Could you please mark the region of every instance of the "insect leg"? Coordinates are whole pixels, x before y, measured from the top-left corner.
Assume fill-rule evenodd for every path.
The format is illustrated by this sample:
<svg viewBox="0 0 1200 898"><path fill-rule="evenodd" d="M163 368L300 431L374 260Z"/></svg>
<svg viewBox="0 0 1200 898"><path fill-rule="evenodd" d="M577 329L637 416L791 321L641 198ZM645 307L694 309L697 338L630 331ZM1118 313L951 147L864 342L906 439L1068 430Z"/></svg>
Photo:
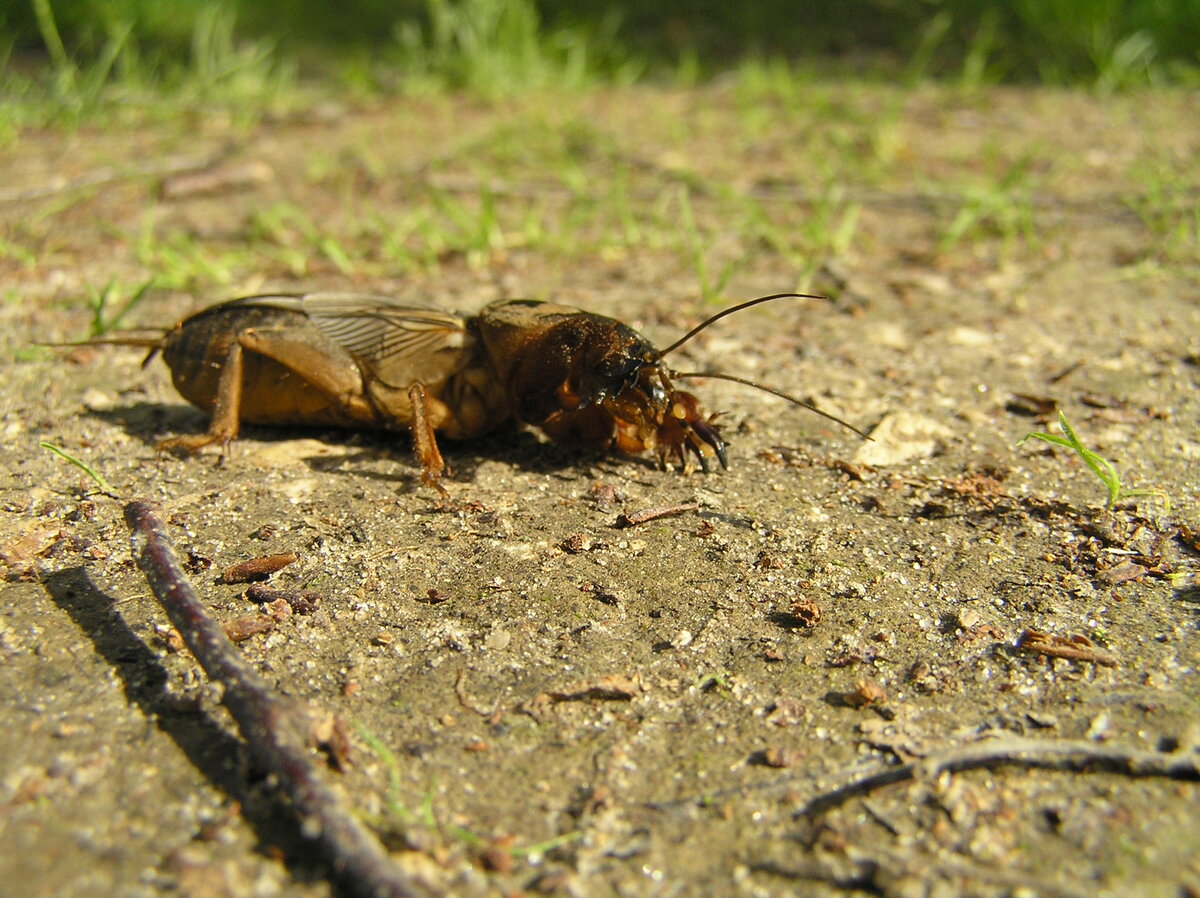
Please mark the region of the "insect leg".
<svg viewBox="0 0 1200 898"><path fill-rule="evenodd" d="M412 412L411 430L415 454L422 471L421 478L423 483L437 490L443 498L449 498L449 493L440 482L446 466L437 444L434 425L430 415L429 404L424 385L417 380L411 384L408 391Z"/></svg>
<svg viewBox="0 0 1200 898"><path fill-rule="evenodd" d="M331 339L310 328L284 327L257 327L243 330L236 341L247 351L270 359L292 371L305 382L330 399L339 411L349 420L368 425L375 424L375 414L364 395L362 374L355 360Z"/></svg>
<svg viewBox="0 0 1200 898"><path fill-rule="evenodd" d="M706 454L705 447L711 449L724 469L728 469L728 459L725 443L720 437L718 430L712 425L711 420L699 416L690 421L689 443L700 458L703 470L707 473L709 469L705 463Z"/></svg>
<svg viewBox="0 0 1200 898"><path fill-rule="evenodd" d="M161 452L179 449L190 453L215 443L220 443L223 455L232 441L236 439L239 430L241 401L243 389L244 361L243 348L237 339L230 341L228 350L220 366L220 372L216 392L214 397L209 428L207 433L187 436L180 436L160 441L156 449Z"/></svg>
<svg viewBox="0 0 1200 898"><path fill-rule="evenodd" d="M354 358L317 330L292 324L285 326L225 328L209 338L199 362L179 361L189 353L168 343L166 354L176 386L187 399L212 415L207 434L169 439L158 445L160 450L182 449L191 453L216 442L225 447L238 436L240 422L350 426L374 426L379 418L363 393L362 375Z"/></svg>

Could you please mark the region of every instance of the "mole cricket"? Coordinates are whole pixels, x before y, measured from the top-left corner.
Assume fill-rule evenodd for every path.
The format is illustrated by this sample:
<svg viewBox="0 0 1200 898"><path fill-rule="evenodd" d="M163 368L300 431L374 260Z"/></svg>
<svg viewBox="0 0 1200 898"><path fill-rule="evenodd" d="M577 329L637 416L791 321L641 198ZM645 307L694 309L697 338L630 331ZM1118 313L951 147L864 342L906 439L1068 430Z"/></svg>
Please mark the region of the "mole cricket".
<svg viewBox="0 0 1200 898"><path fill-rule="evenodd" d="M635 330L612 318L548 302L520 299L495 301L471 317L382 296L348 293L264 294L223 302L191 315L158 338L96 340L150 347L145 363L161 352L180 395L212 417L207 433L163 440L159 449L195 451L216 443L227 449L243 423L288 426L322 426L410 431L423 482L446 495L440 480L446 468L436 439L469 440L504 427L524 425L539 428L549 439L564 445L633 454L655 452L661 465L709 470L712 457L727 468L726 445L717 426L694 394L676 388L675 381L703 377L729 380L758 388L810 409L864 436L857 428L801 399L736 376L715 372L680 373L667 367L664 358L717 320L753 305L787 297L824 298L807 294L781 293L749 300L712 315L662 351Z"/></svg>

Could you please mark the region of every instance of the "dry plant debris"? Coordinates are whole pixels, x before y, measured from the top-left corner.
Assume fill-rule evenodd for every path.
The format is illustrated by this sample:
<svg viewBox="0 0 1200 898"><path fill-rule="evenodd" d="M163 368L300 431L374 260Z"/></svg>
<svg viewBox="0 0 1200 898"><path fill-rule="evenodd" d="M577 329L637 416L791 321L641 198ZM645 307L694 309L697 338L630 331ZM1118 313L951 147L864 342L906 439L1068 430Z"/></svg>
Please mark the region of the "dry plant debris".
<svg viewBox="0 0 1200 898"><path fill-rule="evenodd" d="M1069 660L1089 662L1113 668L1118 665L1118 659L1113 655L1095 647L1089 638L1079 633L1068 638L1028 629L1017 638L1016 647L1025 652Z"/></svg>
<svg viewBox="0 0 1200 898"><path fill-rule="evenodd" d="M670 506L658 507L626 514L624 513L618 516L614 526L618 528L629 528L662 518L680 515L690 511L699 510L699 503L691 502Z"/></svg>
<svg viewBox="0 0 1200 898"><path fill-rule="evenodd" d="M298 560L298 555L294 552L285 552L248 560L231 565L223 571L221 577L223 582L227 584L233 584L265 579L271 574L276 572Z"/></svg>

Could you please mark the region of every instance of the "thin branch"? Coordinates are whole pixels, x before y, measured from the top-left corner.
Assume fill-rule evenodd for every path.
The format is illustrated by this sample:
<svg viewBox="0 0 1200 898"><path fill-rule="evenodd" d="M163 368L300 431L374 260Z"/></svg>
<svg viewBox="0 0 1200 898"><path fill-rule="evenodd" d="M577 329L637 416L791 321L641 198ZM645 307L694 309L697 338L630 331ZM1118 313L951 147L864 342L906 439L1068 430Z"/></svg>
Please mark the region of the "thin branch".
<svg viewBox="0 0 1200 898"><path fill-rule="evenodd" d="M224 688L223 700L258 762L275 774L299 814L303 831L317 841L331 866L332 873L348 893L363 898L433 898L441 893L410 877L394 864L381 845L342 803L315 762L309 744L313 714L304 707L279 697L229 640L207 612L183 570L157 508L142 500L125 505L125 518L132 531L133 554L160 603L209 677Z"/></svg>
<svg viewBox="0 0 1200 898"><path fill-rule="evenodd" d="M1170 753L1136 749L1081 740L1047 740L1005 737L952 748L930 755L923 759L868 773L856 772L841 783L816 795L795 812L795 817L816 814L879 788L903 781L933 779L942 773L1003 766L1083 772L1104 771L1134 777L1163 777L1200 781L1200 755L1189 749Z"/></svg>
<svg viewBox="0 0 1200 898"><path fill-rule="evenodd" d="M658 507L628 514L619 514L614 525L617 528L627 528L640 525L645 523L667 517L680 515L690 511L699 510L699 504L695 502L690 502L672 506Z"/></svg>
<svg viewBox="0 0 1200 898"><path fill-rule="evenodd" d="M1026 629L1016 641L1016 648L1024 652L1038 654L1063 659L1090 662L1109 667L1118 667L1118 660L1114 655L1096 648L1084 637L1076 637L1074 640Z"/></svg>
<svg viewBox="0 0 1200 898"><path fill-rule="evenodd" d="M1080 772L1101 771L1135 777L1158 777L1200 781L1200 737L1185 736L1176 751L1160 752L1082 740L1033 739L1005 736L951 746L914 761L887 767L861 764L823 776L804 771L762 781L743 783L690 796L647 803L648 808L661 811L674 811L695 806L698 802L721 802L753 794L812 794L792 816L814 815L881 788L901 782L931 779L942 773L1007 766Z"/></svg>

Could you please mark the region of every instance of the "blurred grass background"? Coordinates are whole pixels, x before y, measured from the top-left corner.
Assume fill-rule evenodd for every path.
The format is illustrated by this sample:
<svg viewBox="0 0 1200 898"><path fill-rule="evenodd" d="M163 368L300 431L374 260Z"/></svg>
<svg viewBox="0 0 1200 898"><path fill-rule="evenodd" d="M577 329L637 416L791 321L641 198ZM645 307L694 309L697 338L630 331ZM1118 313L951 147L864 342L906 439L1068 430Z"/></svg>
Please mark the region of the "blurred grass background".
<svg viewBox="0 0 1200 898"><path fill-rule="evenodd" d="M378 278L433 271L460 258L480 270L511 251L537 252L542 261L659 253L676 261L704 300L717 302L765 249L795 272L794 289L808 293L827 262L872 244L872 211L890 205L925 210L920 238L932 255L992 256L1000 262L1065 254L1064 209L1082 203L1100 218L1132 213L1144 224L1144 239L1121 251L1136 279L1184 269L1194 279L1200 254L1199 168L1187 129L1200 76L1200 0L847 0L838 6L770 0L741 7L709 0L580 4L508 0L348 0L336 6L301 0L20 0L0 9L0 152L47 127L156 137L138 151L164 165L182 150L219 155L260 122L338 121L345 142L307 148L301 166L270 158L269 140L253 149L272 173L234 209L227 196L210 211L226 228L179 218L169 204L123 207L89 178L124 182L141 169L112 167L102 142L80 142L72 181L55 188L58 161L31 175L28 166L0 188L0 203L42 198L38 211L0 226L0 270L31 273L51 264L73 217L125 242L129 255L84 277L97 330L149 288L253 291L257 279ZM957 146L936 146L905 106L923 95L969 108L972 115L1029 102L1027 95L986 89L1000 84L1065 86L1044 93L1061 111L1103 95L1102 126L1084 152L1062 155L1053 127L959 129ZM621 92L620 104L640 119L637 141L626 141L617 117L600 124L591 117L611 99L604 91L636 84L656 89ZM343 114L375 106L397 110L386 152L374 121ZM707 114L688 114L685 88L704 83ZM1091 194L1097 165L1110 168L1106 193ZM1178 134L1156 133L1145 123L1173 116Z"/></svg>
<svg viewBox="0 0 1200 898"><path fill-rule="evenodd" d="M345 0L335 6L303 0L13 0L0 11L0 97L89 107L114 92L187 90L203 98L220 89L234 94L295 78L330 79L363 90L467 89L486 94L509 94L530 89L641 82L691 83L714 78L745 65L769 63L863 77L955 80L966 84L1031 83L1083 86L1103 91L1200 81L1200 0L846 0L838 4L769 0L747 5L711 0L634 0L584 3L525 0Z"/></svg>

